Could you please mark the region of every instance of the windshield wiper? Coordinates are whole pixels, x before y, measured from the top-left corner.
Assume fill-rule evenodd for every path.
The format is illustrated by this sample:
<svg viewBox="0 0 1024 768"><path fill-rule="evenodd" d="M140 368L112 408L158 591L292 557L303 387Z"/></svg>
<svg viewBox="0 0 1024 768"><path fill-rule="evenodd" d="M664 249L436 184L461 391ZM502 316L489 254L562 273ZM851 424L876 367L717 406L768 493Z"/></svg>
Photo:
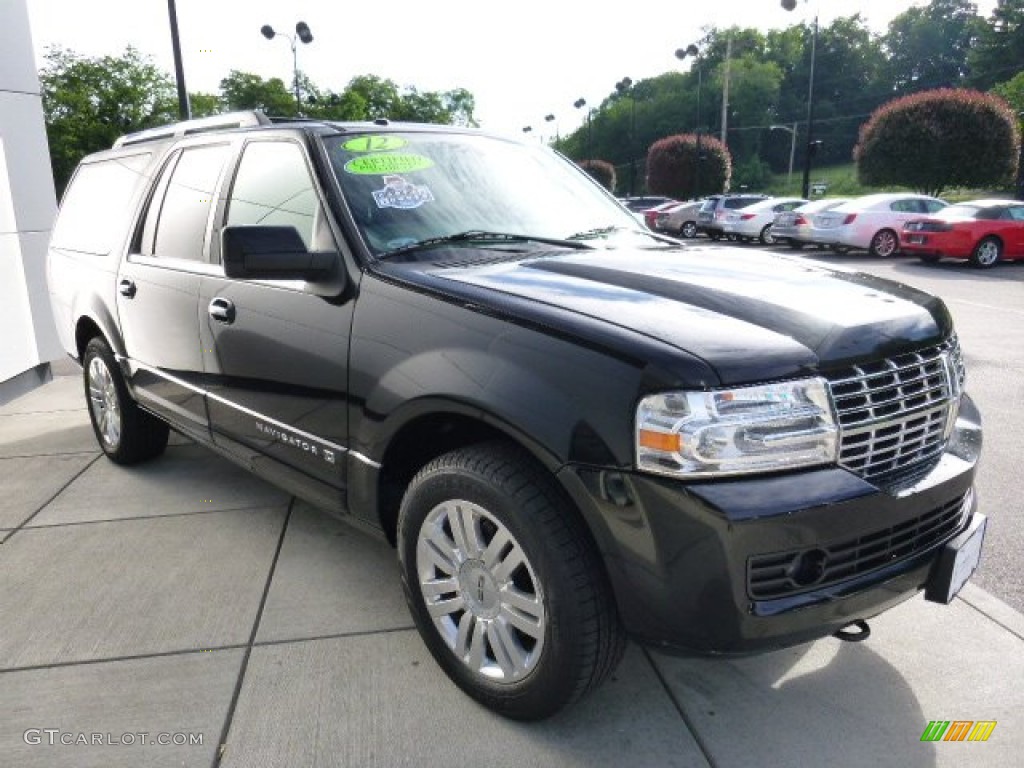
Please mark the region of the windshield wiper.
<svg viewBox="0 0 1024 768"><path fill-rule="evenodd" d="M598 238L621 231L625 231L646 236L666 245L677 246L681 245L679 241L649 230L641 228L632 228L615 225L590 229L572 235L568 239L572 241L578 241Z"/></svg>
<svg viewBox="0 0 1024 768"><path fill-rule="evenodd" d="M377 256L377 260L385 259L404 254L444 245L463 243L498 243L531 242L579 250L593 250L590 246L572 239L560 239L529 235L495 232L480 230L470 230L449 235L429 238L404 245L382 253Z"/></svg>

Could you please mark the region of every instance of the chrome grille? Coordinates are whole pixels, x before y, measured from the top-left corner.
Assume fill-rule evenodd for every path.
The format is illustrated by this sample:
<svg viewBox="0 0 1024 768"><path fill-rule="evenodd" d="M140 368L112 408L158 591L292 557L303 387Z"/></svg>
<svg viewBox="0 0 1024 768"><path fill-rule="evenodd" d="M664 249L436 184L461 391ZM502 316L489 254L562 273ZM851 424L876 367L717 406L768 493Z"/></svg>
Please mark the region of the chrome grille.
<svg viewBox="0 0 1024 768"><path fill-rule="evenodd" d="M856 365L828 377L840 429L840 465L871 481L885 482L899 479L927 466L941 454L955 411L955 406L963 385L963 364L955 337L942 344L878 361Z"/></svg>

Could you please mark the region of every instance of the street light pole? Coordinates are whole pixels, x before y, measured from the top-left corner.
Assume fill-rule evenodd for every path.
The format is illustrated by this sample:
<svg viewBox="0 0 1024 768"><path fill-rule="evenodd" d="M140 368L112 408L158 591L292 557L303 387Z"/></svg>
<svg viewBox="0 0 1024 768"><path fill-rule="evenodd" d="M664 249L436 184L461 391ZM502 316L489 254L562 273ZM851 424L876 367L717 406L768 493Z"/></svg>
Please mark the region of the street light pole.
<svg viewBox="0 0 1024 768"><path fill-rule="evenodd" d="M168 0L168 10L172 43L172 49L174 62L179 112L180 120L187 120L191 117L189 101L185 82L178 28L175 0Z"/></svg>
<svg viewBox="0 0 1024 768"><path fill-rule="evenodd" d="M586 114L587 129L586 152L587 159L592 159L591 142L591 118L590 109ZM581 97L573 103L574 108L581 109L586 106L586 100Z"/></svg>
<svg viewBox="0 0 1024 768"><path fill-rule="evenodd" d="M628 144L630 175L629 195L633 197L635 188L635 121L635 98L632 91L633 81L627 76L614 85L619 94L624 96L628 93L630 97L631 107L631 112L629 138Z"/></svg>
<svg viewBox="0 0 1024 768"><path fill-rule="evenodd" d="M691 56L694 60L694 65L697 69L698 79L696 113L695 148L693 199L699 199L700 185L701 145L701 101L702 79L702 69L699 58L699 50L695 44L690 44L687 48L675 50L676 59L682 60L687 56Z"/></svg>
<svg viewBox="0 0 1024 768"><path fill-rule="evenodd" d="M301 113L301 102L297 62L297 42L307 44L312 42L313 37L307 24L303 21L298 21L295 26L295 36L284 33L278 33L269 25L262 26L260 32L266 39L271 40L280 35L288 39L293 56L293 84L297 115Z"/></svg>
<svg viewBox="0 0 1024 768"><path fill-rule="evenodd" d="M789 160L787 180L787 187L791 186L794 165L795 151L798 123L794 122L792 128L784 125L770 125L769 130L781 130L790 133L791 137L791 147L789 156Z"/></svg>
<svg viewBox="0 0 1024 768"><path fill-rule="evenodd" d="M816 52L819 29L819 15L816 9L813 24L809 76L807 111L807 139L805 149L802 185L802 195L805 199L809 199L811 158L814 151L821 143L814 140L813 130L814 116L814 95ZM789 12L796 8L796 0L781 0L782 7Z"/></svg>

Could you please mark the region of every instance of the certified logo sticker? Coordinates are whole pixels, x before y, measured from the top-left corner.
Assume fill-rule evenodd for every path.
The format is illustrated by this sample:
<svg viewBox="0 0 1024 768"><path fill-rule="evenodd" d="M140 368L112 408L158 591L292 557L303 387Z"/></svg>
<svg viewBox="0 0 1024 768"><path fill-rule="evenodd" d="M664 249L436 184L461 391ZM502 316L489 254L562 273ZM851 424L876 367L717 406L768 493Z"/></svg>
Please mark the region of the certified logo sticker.
<svg viewBox="0 0 1024 768"><path fill-rule="evenodd" d="M400 153L382 153L360 156L348 161L343 168L348 173L356 175L382 175L406 173L431 168L434 164L430 158L418 154Z"/></svg>
<svg viewBox="0 0 1024 768"><path fill-rule="evenodd" d="M363 136L354 138L347 141L342 144L342 148L351 152L380 152L398 149L407 146L407 141L401 137L395 136L382 135L380 136Z"/></svg>
<svg viewBox="0 0 1024 768"><path fill-rule="evenodd" d="M427 202L431 202L435 199L427 186L414 184L400 176L384 176L385 188L371 192L378 208L393 208L405 210L417 208Z"/></svg>

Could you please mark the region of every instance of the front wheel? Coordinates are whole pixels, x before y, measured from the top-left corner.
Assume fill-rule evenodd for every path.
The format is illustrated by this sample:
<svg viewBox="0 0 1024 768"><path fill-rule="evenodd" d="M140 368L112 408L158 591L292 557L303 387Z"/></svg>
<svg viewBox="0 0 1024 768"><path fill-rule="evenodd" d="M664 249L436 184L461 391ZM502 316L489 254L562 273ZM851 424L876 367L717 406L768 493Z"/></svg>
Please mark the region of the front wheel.
<svg viewBox="0 0 1024 768"><path fill-rule="evenodd" d="M870 254L877 257L888 258L897 252L899 247L898 237L894 231L887 229L883 229L876 233L872 238L869 245L869 250Z"/></svg>
<svg viewBox="0 0 1024 768"><path fill-rule="evenodd" d="M689 221L684 223L680 229L680 236L687 239L691 239L696 238L698 233L696 223Z"/></svg>
<svg viewBox="0 0 1024 768"><path fill-rule="evenodd" d="M776 241L771 232L772 225L768 224L760 230L759 241L763 244L770 245L775 243Z"/></svg>
<svg viewBox="0 0 1024 768"><path fill-rule="evenodd" d="M625 638L598 555L581 520L560 495L549 475L512 447L498 442L453 451L432 461L415 476L402 500L398 525L398 548L405 595L417 627L435 660L464 692L498 713L515 719L536 720L552 715L599 684L616 668L624 650Z"/></svg>
<svg viewBox="0 0 1024 768"><path fill-rule="evenodd" d="M970 258L970 263L974 266L980 268L988 268L993 266L1001 259L1003 247L1001 242L997 239L993 237L986 237L977 244L974 249Z"/></svg>
<svg viewBox="0 0 1024 768"><path fill-rule="evenodd" d="M139 408L129 393L109 345L101 337L93 337L86 346L83 358L83 382L93 430L103 452L116 463L127 465L138 463L156 457L165 450L169 434L168 425Z"/></svg>

